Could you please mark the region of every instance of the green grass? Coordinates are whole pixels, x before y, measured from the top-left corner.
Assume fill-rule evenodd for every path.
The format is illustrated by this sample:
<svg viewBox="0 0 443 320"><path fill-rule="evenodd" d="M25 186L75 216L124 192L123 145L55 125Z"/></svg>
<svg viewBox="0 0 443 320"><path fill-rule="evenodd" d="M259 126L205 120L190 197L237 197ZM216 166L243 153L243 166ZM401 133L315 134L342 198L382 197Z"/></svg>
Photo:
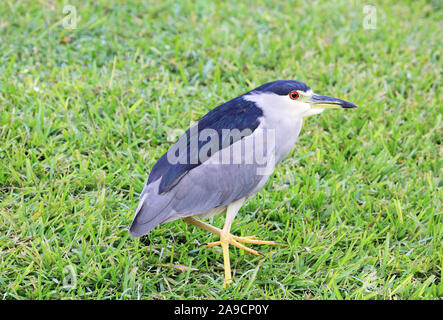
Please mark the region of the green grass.
<svg viewBox="0 0 443 320"><path fill-rule="evenodd" d="M443 13L440 1L374 2L377 12L377 29L363 29L365 3L357 1L331 3L318 1L174 2L102 1L75 3L80 20L74 31L62 27L64 1L3 1L0 8L0 297L6 299L260 299L437 299L443 297L442 146L441 32ZM281 247L259 247L265 257L252 256L231 248L234 284L224 291L222 256L219 248L208 249L199 245L218 239L181 221L163 224L141 239L130 239L127 230L138 202L137 197L155 161L166 151L179 133L213 107L263 83L278 79L303 80L319 93L340 97L361 106L358 110L332 111L307 119L295 149L275 172L275 177L240 211L231 231L237 235L259 235L263 239L281 240ZM70 267L75 269L77 283L76 288L62 288ZM215 217L213 224L222 227L224 216ZM178 270L174 265L186 266L187 270Z"/></svg>

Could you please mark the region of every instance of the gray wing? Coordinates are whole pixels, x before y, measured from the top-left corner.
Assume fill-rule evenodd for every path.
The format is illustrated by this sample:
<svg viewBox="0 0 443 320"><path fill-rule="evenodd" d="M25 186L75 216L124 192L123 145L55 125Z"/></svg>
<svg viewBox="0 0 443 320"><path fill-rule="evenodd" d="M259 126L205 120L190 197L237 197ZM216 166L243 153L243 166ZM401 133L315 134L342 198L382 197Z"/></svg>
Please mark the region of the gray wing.
<svg viewBox="0 0 443 320"><path fill-rule="evenodd" d="M276 130L275 144L268 144L265 138L261 140L257 131L214 155L206 162L191 170L168 192L159 194L159 178L146 186L141 195L141 199L130 228L130 235L134 238L147 233L157 225L165 222L189 216L202 214L214 208L226 206L235 200L253 195L261 189L272 173L274 168L291 150L301 130L302 123L300 119L288 129L280 131L278 125L272 125ZM261 148L266 159L264 162L252 163L246 160L248 154L243 147L248 146L254 146L252 153L257 154L255 149L260 147L260 140L263 144ZM228 164L219 164L216 158L225 153L235 154L234 150L238 144L242 144L241 160L233 161ZM268 170L263 170L264 165Z"/></svg>
<svg viewBox="0 0 443 320"><path fill-rule="evenodd" d="M171 191L161 194L158 193L159 180L149 185L141 200L130 229L130 235L133 237L141 236L147 233L157 225L161 223L204 213L216 207L225 206L238 199L249 196L257 192L263 185L269 177L257 174L257 166L253 164L246 165L226 164L202 164L192 170L185 176L180 181Z"/></svg>
<svg viewBox="0 0 443 320"><path fill-rule="evenodd" d="M130 234L133 238L147 233L157 225L165 222L189 216L202 214L214 208L226 206L235 200L253 195L264 185L273 169L273 164L265 174L262 170L264 166L268 166L268 161L260 165L255 163L245 156L245 145L255 144L251 140L255 139L253 134L218 152L207 161L189 171L172 189L165 193L158 192L161 178L147 185L143 191L141 199L130 228ZM262 145L263 154L274 155ZM228 164L223 160L229 159ZM238 148L241 143L242 148Z"/></svg>

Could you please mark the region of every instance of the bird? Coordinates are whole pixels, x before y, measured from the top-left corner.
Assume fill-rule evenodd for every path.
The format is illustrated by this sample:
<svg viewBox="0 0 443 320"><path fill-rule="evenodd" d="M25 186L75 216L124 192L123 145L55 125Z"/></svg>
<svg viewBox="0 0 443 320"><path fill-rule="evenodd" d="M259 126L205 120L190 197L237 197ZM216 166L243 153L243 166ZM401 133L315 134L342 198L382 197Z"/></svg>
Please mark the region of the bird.
<svg viewBox="0 0 443 320"><path fill-rule="evenodd" d="M229 244L255 255L261 254L257 251L246 245L275 245L280 242L259 240L256 235L241 237L230 234L231 226L240 208L258 192L260 191L272 175L275 168L292 150L300 134L304 117L322 113L326 109L352 109L358 106L344 100L315 93L306 83L294 80L276 80L264 84L214 108L188 128L155 164L139 197L139 202L128 232L133 239L145 235L158 225L180 219L189 224L200 228L218 236L219 240L205 245L209 247L221 246L223 256L224 276L223 288L229 286L232 282L229 251ZM201 220L226 212L225 222L222 230Z"/></svg>

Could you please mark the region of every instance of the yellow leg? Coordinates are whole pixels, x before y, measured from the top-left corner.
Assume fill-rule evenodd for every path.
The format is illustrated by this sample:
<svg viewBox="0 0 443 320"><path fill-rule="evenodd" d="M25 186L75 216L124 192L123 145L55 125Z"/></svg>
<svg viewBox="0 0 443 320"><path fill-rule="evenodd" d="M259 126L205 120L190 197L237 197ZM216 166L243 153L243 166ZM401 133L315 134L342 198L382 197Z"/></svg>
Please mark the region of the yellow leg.
<svg viewBox="0 0 443 320"><path fill-rule="evenodd" d="M184 218L184 220L187 224L193 225L199 227L216 235L220 236L221 231L222 230L218 228L210 225L199 220L193 217L188 217Z"/></svg>
<svg viewBox="0 0 443 320"><path fill-rule="evenodd" d="M219 229L196 219L192 217L188 217L184 219L185 222L199 227L219 236L221 240L204 245L207 247L221 246L224 260L225 280L223 286L226 287L232 282L231 273L229 253L229 243L252 254L258 255L262 255L261 253L245 246L240 243L261 244L274 245L280 243L276 241L269 241L255 240L256 236L238 237L230 234L230 229L233 221L238 211L244 202L244 199L240 199L228 205L225 224L223 229Z"/></svg>
<svg viewBox="0 0 443 320"><path fill-rule="evenodd" d="M225 280L223 284L224 289L232 283L231 270L230 264L229 249L229 232L228 228L224 227L220 236L220 241L222 249L224 262L224 266Z"/></svg>
<svg viewBox="0 0 443 320"><path fill-rule="evenodd" d="M258 255L262 255L261 253L255 250L249 248L241 244L242 243L256 244L275 245L279 243L278 241L272 241L254 240L258 236L253 236L239 237L228 233L225 237L226 241L240 249L244 250L252 254ZM222 230L218 228L198 220L192 217L188 217L183 220L189 224L194 225L221 237ZM204 245L209 248L216 246L221 246L221 241L215 241L217 242L212 242Z"/></svg>
<svg viewBox="0 0 443 320"><path fill-rule="evenodd" d="M227 241L238 248L255 255L263 255L263 254L257 251L247 247L241 244L242 243L256 244L275 245L281 243L277 241L271 241L255 240L256 236L238 237L228 233L227 237ZM209 247L219 246L221 245L221 241L215 241L217 242L212 242L205 245L205 246L211 248Z"/></svg>

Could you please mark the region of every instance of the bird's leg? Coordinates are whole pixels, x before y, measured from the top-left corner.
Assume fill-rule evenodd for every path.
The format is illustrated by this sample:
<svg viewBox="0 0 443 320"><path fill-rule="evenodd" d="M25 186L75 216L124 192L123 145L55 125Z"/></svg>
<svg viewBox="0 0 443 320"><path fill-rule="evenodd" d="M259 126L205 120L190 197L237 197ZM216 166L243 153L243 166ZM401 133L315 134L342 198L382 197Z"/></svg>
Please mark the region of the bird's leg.
<svg viewBox="0 0 443 320"><path fill-rule="evenodd" d="M222 230L218 228L206 223L199 220L193 217L187 217L183 219L187 224L193 225L219 236ZM251 236L239 237L231 234L232 239L236 242L255 244L263 244L274 245L280 243L277 241L272 241L254 240L258 237L255 235ZM221 245L219 241L211 243L204 245L207 247L212 247L217 245ZM233 246L234 245L242 249L241 245L237 246L234 242ZM250 252L250 248L246 248L246 251ZM255 253L257 251L251 250L251 253Z"/></svg>
<svg viewBox="0 0 443 320"><path fill-rule="evenodd" d="M223 229L217 228L191 217L184 218L184 221L189 224L194 225L219 236L220 240L215 242L209 243L204 246L208 247L221 246L223 254L225 275L224 288L232 282L228 245L231 244L254 255L262 255L261 253L245 246L240 243L261 244L274 245L279 243L275 241L269 241L255 240L256 236L239 237L231 234L230 229L233 221L238 211L245 201L245 199L240 199L227 206L226 220Z"/></svg>
<svg viewBox="0 0 443 320"><path fill-rule="evenodd" d="M228 205L227 210L225 224L222 230L200 221L194 218L190 217L185 218L185 222L199 227L210 232L220 236L220 241L216 242L206 245L207 247L211 247L219 244L222 248L224 262L225 280L223 286L224 287L228 286L232 281L230 264L229 251L229 243L233 244L233 237L230 233L230 229L233 221L238 211L245 201L245 199L241 199L237 200ZM248 249L249 249L238 243L236 244Z"/></svg>
<svg viewBox="0 0 443 320"><path fill-rule="evenodd" d="M216 235L220 236L221 231L222 230L209 224L203 222L193 217L187 217L183 219L187 224L188 224L196 226L202 229L210 232Z"/></svg>
<svg viewBox="0 0 443 320"><path fill-rule="evenodd" d="M229 243L232 243L232 236L230 233L230 229L233 221L240 208L244 203L246 199L240 199L235 201L228 205L226 214L226 218L224 226L220 234L220 244L222 248L224 262L225 280L222 287L226 288L232 281L229 252Z"/></svg>
<svg viewBox="0 0 443 320"><path fill-rule="evenodd" d="M253 240L257 237L255 236L240 237L230 234L231 244L252 254L259 255L261 254L258 251L251 249L241 244L240 242L246 243L257 244L276 244L279 242L271 241ZM183 220L188 224L193 225L210 232L221 237L222 230L218 228L203 222L193 217L187 217ZM212 242L204 245L207 247L221 246L221 241Z"/></svg>

